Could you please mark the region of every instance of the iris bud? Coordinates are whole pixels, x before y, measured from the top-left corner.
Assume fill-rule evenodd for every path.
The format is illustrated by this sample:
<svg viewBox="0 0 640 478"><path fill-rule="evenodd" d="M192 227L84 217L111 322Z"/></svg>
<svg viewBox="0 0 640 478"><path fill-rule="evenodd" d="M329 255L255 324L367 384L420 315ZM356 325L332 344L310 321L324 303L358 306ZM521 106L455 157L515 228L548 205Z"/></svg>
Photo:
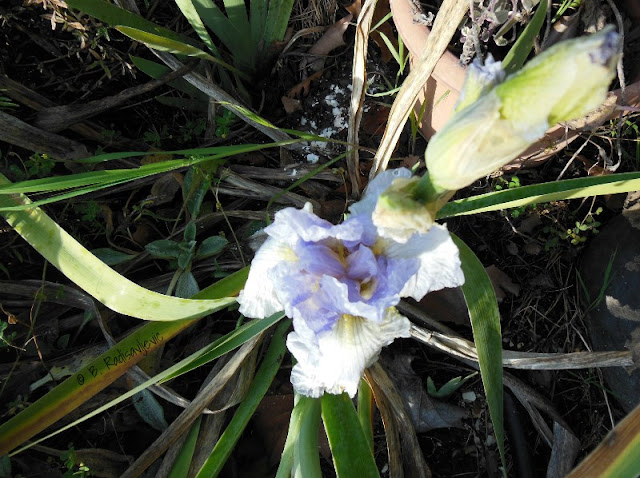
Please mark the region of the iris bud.
<svg viewBox="0 0 640 478"><path fill-rule="evenodd" d="M480 97L470 105L465 97L461 107L442 130L431 139L426 150L426 163L429 170L429 180L436 191L454 191L469 185L510 162L537 140L554 124L579 118L599 107L606 98L609 84L613 79L620 49L620 37L613 29L608 28L596 34L559 43L548 49L526 64L523 68L492 88L485 88L486 82L480 81L473 67L468 80L480 85L479 89L472 85L465 89Z"/></svg>

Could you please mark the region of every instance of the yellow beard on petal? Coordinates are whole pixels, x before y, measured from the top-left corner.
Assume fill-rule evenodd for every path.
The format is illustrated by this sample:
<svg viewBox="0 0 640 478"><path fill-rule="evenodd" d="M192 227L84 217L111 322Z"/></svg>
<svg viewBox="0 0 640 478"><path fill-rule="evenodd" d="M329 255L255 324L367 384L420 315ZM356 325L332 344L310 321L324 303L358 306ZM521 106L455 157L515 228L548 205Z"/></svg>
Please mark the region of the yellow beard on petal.
<svg viewBox="0 0 640 478"><path fill-rule="evenodd" d="M356 338L358 334L358 330L361 323L366 321L365 318L348 314L344 314L337 322L334 329L341 339L347 345L352 345L357 342Z"/></svg>

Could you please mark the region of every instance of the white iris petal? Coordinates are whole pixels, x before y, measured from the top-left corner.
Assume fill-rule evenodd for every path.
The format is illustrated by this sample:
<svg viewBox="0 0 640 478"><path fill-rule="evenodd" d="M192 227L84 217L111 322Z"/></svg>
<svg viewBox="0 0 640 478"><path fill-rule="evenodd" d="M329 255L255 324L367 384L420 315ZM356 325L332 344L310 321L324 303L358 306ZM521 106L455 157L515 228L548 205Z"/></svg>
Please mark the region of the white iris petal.
<svg viewBox="0 0 640 478"><path fill-rule="evenodd" d="M464 283L464 276L462 272L458 251L445 226L433 225L427 234L415 234L406 243L386 242L385 254L393 258L418 258L420 263L418 271L406 284L400 294L404 297L411 297L417 300L422 299L428 292L450 287L458 287Z"/></svg>
<svg viewBox="0 0 640 478"><path fill-rule="evenodd" d="M268 238L257 252L252 262L250 272L244 288L240 293L237 300L240 305L239 312L247 317L256 318L264 318L284 309L283 305L277 297L277 279L274 275L274 268L284 261L294 262L296 257L292 249L287 245L279 242L272 238Z"/></svg>
<svg viewBox="0 0 640 478"><path fill-rule="evenodd" d="M401 298L409 296L419 300L430 291L461 285L464 281L458 251L445 226L433 225L427 233L415 233L404 244L381 236L371 217L379 197L396 179L410 177L408 169L383 172L371 182L360 202L351 206L349 218L341 224L334 225L314 215L309 205L302 210L288 208L278 212L273 223L264 230L270 236L254 258L245 288L238 298L241 313L248 317L263 318L283 309L293 320L294 330L287 339L287 346L298 362L293 368L291 379L297 393L317 398L325 393L355 395L364 369L376 360L382 347L389 344L397 337L409 337L410 321L396 311L395 306Z"/></svg>
<svg viewBox="0 0 640 478"><path fill-rule="evenodd" d="M346 392L353 397L357 390L359 382L365 368L375 362L382 347L390 344L397 337L409 337L410 322L407 318L399 314L395 308L389 308L382 322L377 323L359 317L347 316L342 317L331 330L315 335L302 321L294 323L294 330L287 339L287 346L298 361L292 371L291 379L295 389L301 394L313 397L319 397L325 392L335 394Z"/></svg>

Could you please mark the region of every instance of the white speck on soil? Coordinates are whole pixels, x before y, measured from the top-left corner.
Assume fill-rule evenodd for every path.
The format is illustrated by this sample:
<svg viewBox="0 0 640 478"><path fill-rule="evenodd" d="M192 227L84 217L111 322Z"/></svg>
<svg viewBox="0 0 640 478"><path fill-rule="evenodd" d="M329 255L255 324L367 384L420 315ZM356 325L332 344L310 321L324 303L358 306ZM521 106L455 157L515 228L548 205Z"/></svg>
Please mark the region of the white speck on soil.
<svg viewBox="0 0 640 478"><path fill-rule="evenodd" d="M469 402L474 402L477 398L477 397L474 391L470 391L462 393L462 399Z"/></svg>

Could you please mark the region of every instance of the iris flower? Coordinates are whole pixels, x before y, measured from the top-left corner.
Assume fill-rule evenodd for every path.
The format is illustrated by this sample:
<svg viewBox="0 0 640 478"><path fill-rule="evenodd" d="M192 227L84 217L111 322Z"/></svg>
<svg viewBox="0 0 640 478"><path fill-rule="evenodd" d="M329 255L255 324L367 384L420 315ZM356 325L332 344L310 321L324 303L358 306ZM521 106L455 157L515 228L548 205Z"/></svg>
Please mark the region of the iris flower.
<svg viewBox="0 0 640 478"><path fill-rule="evenodd" d="M293 320L293 330L288 337L286 345L298 362L292 369L291 381L296 391L302 395L318 397L325 393L339 394L346 391L353 398L365 368L375 362L382 347L389 344L397 337L409 337L410 322L394 308L403 296L419 300L430 291L459 286L464 282L458 251L445 226L433 225L427 233L415 233L402 243L382 235L371 219L379 197L397 178L409 178L412 174L406 168L383 172L370 183L361 201L352 205L345 221L337 226L315 215L308 202L303 209L287 208L276 213L274 222L263 230L269 236L254 257L245 287L238 297L241 313L248 317L263 318L282 310Z"/></svg>

